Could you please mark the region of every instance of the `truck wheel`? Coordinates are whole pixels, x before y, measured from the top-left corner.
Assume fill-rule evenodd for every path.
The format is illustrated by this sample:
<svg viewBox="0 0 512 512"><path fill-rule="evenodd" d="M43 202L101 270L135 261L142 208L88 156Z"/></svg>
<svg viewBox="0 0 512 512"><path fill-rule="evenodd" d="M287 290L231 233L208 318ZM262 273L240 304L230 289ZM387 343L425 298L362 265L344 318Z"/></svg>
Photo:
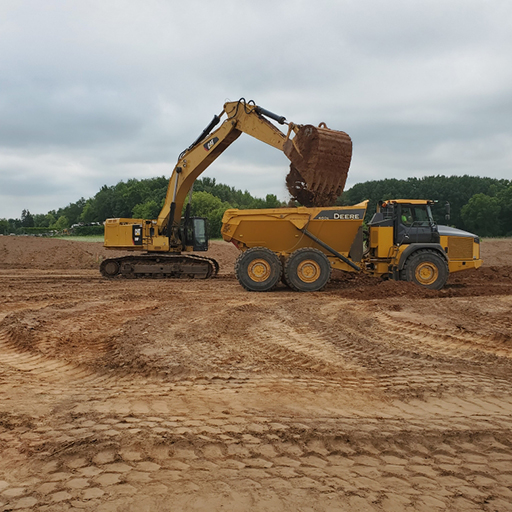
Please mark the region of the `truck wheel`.
<svg viewBox="0 0 512 512"><path fill-rule="evenodd" d="M281 263L277 255L267 248L261 247L255 247L247 250L239 255L235 264L235 274L240 284L248 291L270 291L277 285L281 278L282 268Z"/></svg>
<svg viewBox="0 0 512 512"><path fill-rule="evenodd" d="M331 265L326 255L319 250L308 248L303 248L297 250L290 255L285 264L284 270L285 280L289 287L297 291L319 291L327 284L331 276Z"/></svg>
<svg viewBox="0 0 512 512"><path fill-rule="evenodd" d="M430 289L439 290L446 284L449 274L448 265L442 256L435 252L430 250L420 250L411 255L406 261L404 270L402 272L402 279Z"/></svg>

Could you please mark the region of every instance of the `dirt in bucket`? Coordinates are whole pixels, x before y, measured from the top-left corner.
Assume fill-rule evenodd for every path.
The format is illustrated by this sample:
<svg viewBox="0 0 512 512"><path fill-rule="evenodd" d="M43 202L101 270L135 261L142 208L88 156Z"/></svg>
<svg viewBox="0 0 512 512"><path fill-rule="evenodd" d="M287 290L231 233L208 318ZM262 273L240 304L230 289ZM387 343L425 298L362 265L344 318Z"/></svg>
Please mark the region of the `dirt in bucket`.
<svg viewBox="0 0 512 512"><path fill-rule="evenodd" d="M352 156L352 143L349 135L344 132L328 129L323 122L319 127L307 125L302 126L294 138L287 141L284 146L284 152L291 162L290 171L286 179L286 185L293 199L305 206L328 206L333 205L336 199L343 192Z"/></svg>

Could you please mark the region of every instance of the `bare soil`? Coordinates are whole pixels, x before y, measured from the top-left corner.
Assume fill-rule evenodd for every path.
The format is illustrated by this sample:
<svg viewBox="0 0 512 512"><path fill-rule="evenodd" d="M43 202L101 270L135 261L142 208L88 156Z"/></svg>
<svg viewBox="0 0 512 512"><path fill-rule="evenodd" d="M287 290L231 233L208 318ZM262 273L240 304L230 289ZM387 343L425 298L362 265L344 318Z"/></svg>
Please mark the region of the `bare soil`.
<svg viewBox="0 0 512 512"><path fill-rule="evenodd" d="M269 294L250 293L241 288L231 272L237 249L223 242L213 242L209 255L220 261L221 273L212 280L106 280L100 276L97 266L106 253L101 244L22 237L0 237L0 510L63 511L279 510L328 511L512 511L512 240L483 240L484 268L452 275L444 291L426 291L410 284L337 273L324 292L305 294L291 292L284 286Z"/></svg>

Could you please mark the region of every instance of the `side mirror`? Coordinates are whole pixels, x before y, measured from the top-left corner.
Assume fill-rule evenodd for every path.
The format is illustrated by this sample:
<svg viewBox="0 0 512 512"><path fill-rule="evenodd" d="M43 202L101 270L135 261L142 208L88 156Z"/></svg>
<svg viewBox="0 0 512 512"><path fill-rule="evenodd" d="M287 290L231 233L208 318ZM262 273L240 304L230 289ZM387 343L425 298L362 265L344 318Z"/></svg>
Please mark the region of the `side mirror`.
<svg viewBox="0 0 512 512"><path fill-rule="evenodd" d="M450 204L451 203L447 202L445 204L445 218L446 220L450 220Z"/></svg>

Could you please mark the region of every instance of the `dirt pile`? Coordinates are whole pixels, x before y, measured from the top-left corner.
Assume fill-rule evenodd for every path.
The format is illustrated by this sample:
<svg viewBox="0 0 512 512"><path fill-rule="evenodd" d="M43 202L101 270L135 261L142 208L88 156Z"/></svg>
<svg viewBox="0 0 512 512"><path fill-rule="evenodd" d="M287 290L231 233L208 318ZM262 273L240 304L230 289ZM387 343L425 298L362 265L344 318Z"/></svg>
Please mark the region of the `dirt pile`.
<svg viewBox="0 0 512 512"><path fill-rule="evenodd" d="M101 243L79 243L71 241L39 237L29 237L1 236L0 241L0 269L18 268L25 269L35 268L40 269L91 269L96 268L105 256L106 252Z"/></svg>
<svg viewBox="0 0 512 512"><path fill-rule="evenodd" d="M125 251L106 250L101 242L79 242L39 237L30 237L0 236L0 269L60 269L64 270L83 269L96 269L103 260L110 257L130 254ZM217 260L220 266L220 273L231 273L238 251L234 246L225 242L212 241L208 252L199 254L208 256Z"/></svg>

